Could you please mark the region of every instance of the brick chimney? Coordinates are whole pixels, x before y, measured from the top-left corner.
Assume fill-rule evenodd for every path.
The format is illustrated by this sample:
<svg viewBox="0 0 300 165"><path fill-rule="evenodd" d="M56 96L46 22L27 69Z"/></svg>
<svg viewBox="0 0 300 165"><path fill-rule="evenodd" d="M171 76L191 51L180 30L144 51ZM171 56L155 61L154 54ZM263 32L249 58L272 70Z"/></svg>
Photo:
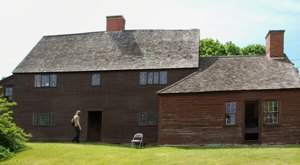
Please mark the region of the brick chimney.
<svg viewBox="0 0 300 165"><path fill-rule="evenodd" d="M284 57L284 30L270 30L266 36L265 38L266 40L266 55L270 57L270 58L277 59L283 59Z"/></svg>
<svg viewBox="0 0 300 165"><path fill-rule="evenodd" d="M126 22L123 16L121 15L118 15L114 16L107 16L106 19L107 17L107 22L106 31L108 32L117 31L121 31L125 29L125 22Z"/></svg>

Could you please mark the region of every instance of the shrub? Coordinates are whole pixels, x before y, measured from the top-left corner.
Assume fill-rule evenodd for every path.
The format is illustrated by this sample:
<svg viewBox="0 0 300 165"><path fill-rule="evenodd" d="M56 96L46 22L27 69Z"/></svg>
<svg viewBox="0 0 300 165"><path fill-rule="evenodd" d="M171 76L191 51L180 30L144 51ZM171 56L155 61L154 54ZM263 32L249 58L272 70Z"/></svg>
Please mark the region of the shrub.
<svg viewBox="0 0 300 165"><path fill-rule="evenodd" d="M13 154L9 151L10 150L5 148L1 146L0 147L0 161L7 159L11 157L12 157Z"/></svg>
<svg viewBox="0 0 300 165"><path fill-rule="evenodd" d="M16 152L20 150L25 147L24 142L28 140L28 139L31 135L30 134L26 134L21 128L17 127L15 123L13 123L11 114L13 113L10 109L10 107L16 106L16 102L8 102L7 99L0 97L0 145L1 157L5 158L10 155L8 154L11 152Z"/></svg>

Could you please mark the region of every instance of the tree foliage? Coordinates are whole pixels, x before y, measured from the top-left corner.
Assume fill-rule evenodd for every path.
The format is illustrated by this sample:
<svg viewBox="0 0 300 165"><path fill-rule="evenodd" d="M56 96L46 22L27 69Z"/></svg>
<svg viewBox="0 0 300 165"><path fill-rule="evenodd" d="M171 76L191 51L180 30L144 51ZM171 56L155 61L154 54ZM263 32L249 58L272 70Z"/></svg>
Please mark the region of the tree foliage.
<svg viewBox="0 0 300 165"><path fill-rule="evenodd" d="M225 53L227 55L240 55L240 48L230 41L228 43L227 41L224 45Z"/></svg>
<svg viewBox="0 0 300 165"><path fill-rule="evenodd" d="M217 56L224 55L225 53L224 45L219 42L218 40L214 40L210 38L206 38L208 39L204 39L200 41L200 54L206 56Z"/></svg>
<svg viewBox="0 0 300 165"><path fill-rule="evenodd" d="M241 54L246 55L254 55L265 54L265 47L261 45L257 44L251 44L253 45L249 45L241 49Z"/></svg>
<svg viewBox="0 0 300 165"><path fill-rule="evenodd" d="M252 55L265 54L265 48L263 45L255 44L249 45L245 47L241 48L233 43L232 41L227 42L224 44L221 43L217 40L216 40L209 38L205 38L207 39L200 40L200 56L218 56L237 55Z"/></svg>
<svg viewBox="0 0 300 165"><path fill-rule="evenodd" d="M7 158L12 155L10 154L19 151L23 148L25 147L24 142L28 140L28 139L31 135L30 134L26 134L20 127L17 127L15 123L13 123L11 114L13 113L10 109L11 107L16 106L16 102L8 102L6 98L0 97L0 160L2 160Z"/></svg>

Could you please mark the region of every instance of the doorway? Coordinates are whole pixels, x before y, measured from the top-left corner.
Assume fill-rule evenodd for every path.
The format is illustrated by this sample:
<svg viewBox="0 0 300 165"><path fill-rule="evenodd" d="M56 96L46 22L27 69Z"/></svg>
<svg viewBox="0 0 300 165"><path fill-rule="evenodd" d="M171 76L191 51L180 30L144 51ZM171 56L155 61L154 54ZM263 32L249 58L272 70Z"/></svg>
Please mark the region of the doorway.
<svg viewBox="0 0 300 165"><path fill-rule="evenodd" d="M88 123L87 136L87 140L90 141L101 141L102 123L102 112L100 111L89 111L88 114Z"/></svg>
<svg viewBox="0 0 300 165"><path fill-rule="evenodd" d="M244 128L244 138L245 142L259 142L260 138L260 126L259 119L260 121L259 108L259 101L247 101L246 100L245 105Z"/></svg>

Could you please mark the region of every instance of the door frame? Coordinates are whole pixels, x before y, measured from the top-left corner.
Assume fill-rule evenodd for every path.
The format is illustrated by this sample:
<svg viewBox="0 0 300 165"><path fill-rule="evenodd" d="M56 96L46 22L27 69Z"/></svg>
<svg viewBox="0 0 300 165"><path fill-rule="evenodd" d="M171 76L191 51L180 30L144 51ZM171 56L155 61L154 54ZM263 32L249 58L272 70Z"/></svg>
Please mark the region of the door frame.
<svg viewBox="0 0 300 165"><path fill-rule="evenodd" d="M89 135L90 129L89 130L90 126L89 128L90 121L89 123L90 115L89 116L90 112L100 112L101 116L100 120L101 124L100 131L101 129L100 135L100 139L99 143L100 142L102 141L103 133L103 111L101 110L90 110L88 111L87 112L87 117L86 115L87 120L85 121L87 121L86 128L87 126L86 131L86 140L88 141L92 141L89 139Z"/></svg>
<svg viewBox="0 0 300 165"><path fill-rule="evenodd" d="M260 99L251 99L247 100L244 100L243 103L242 119L242 140L244 144L261 144L262 131L263 117L262 104L262 100ZM246 128L245 129L246 112L246 106L247 102L251 102L255 103L258 109L258 140L245 140Z"/></svg>

